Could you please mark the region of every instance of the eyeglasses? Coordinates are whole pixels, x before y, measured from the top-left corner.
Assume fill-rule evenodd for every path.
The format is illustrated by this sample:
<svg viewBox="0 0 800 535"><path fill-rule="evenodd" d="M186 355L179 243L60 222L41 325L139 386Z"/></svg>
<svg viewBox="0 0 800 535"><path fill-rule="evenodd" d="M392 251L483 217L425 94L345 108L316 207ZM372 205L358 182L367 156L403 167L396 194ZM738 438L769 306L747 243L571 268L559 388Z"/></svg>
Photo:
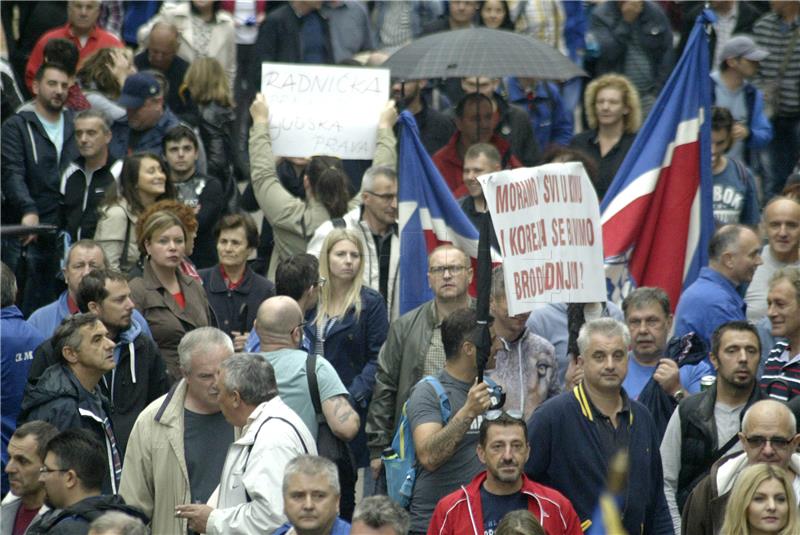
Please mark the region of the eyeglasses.
<svg viewBox="0 0 800 535"><path fill-rule="evenodd" d="M51 469L45 466L42 466L39 470L39 475L44 475L55 472L66 472L70 470L68 469Z"/></svg>
<svg viewBox="0 0 800 535"><path fill-rule="evenodd" d="M746 436L745 439L750 446L756 448L763 448L768 441L774 449L786 449L792 441L791 437L788 439L780 436L766 437L758 435L751 436Z"/></svg>
<svg viewBox="0 0 800 535"><path fill-rule="evenodd" d="M443 275L447 271L453 275L457 275L461 273L467 269L467 267L463 265L449 265L447 266L434 266L429 268L429 273L435 275Z"/></svg>
<svg viewBox="0 0 800 535"><path fill-rule="evenodd" d="M368 190L363 191L369 194L379 198L385 202L389 202L394 201L397 197L397 193L378 193Z"/></svg>
<svg viewBox="0 0 800 535"><path fill-rule="evenodd" d="M298 328L302 330L304 326L308 323L307 321L303 321L299 323L290 331L290 334L296 329Z"/></svg>
<svg viewBox="0 0 800 535"><path fill-rule="evenodd" d="M511 410L507 411L498 409L496 410L490 410L485 413L484 418L485 419L490 421L494 421L501 417L504 414L514 419L521 420L523 419L523 415L521 411L517 410Z"/></svg>

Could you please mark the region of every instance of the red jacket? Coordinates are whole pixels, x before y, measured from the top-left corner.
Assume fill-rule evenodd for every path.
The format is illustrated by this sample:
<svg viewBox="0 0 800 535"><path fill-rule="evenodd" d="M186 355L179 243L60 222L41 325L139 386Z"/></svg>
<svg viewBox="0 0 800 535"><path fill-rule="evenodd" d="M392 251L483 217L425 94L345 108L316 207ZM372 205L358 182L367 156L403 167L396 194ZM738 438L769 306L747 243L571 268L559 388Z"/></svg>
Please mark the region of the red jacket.
<svg viewBox="0 0 800 535"><path fill-rule="evenodd" d="M460 137L460 132L456 131L445 146L438 150L432 157L434 163L444 178L455 198L458 199L469 194L467 189L463 181L463 160L458 154L457 144ZM493 145L497 148L501 156L501 161L506 158L506 153L510 151L510 143L496 134L493 134L489 141ZM508 164L504 167L511 168L516 168L523 167L522 163L513 155L510 154L507 158Z"/></svg>
<svg viewBox="0 0 800 535"><path fill-rule="evenodd" d="M441 499L437 505L428 528L427 535L483 535L483 519L480 489L487 476L487 471L479 473L465 488L464 486ZM522 474L523 482L521 491L528 496L528 510L535 515L548 535L582 535L581 523L569 500L556 490L534 482Z"/></svg>

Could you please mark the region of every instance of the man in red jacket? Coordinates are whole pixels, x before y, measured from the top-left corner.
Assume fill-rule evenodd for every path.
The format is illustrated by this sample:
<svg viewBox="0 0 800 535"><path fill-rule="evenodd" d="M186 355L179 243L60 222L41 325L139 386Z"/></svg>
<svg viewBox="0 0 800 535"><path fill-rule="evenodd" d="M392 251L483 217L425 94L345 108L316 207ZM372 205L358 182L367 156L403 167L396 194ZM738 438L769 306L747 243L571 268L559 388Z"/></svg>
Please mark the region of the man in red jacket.
<svg viewBox="0 0 800 535"><path fill-rule="evenodd" d="M442 498L437 505L428 529L427 535L481 535L494 532L504 515L512 510L527 509L537 518L548 535L582 535L580 519L568 499L556 490L534 482L524 474L524 467L530 453L527 437L527 426L524 420L514 417L503 411L489 411L480 426L477 454L488 470L477 475L471 483Z"/></svg>

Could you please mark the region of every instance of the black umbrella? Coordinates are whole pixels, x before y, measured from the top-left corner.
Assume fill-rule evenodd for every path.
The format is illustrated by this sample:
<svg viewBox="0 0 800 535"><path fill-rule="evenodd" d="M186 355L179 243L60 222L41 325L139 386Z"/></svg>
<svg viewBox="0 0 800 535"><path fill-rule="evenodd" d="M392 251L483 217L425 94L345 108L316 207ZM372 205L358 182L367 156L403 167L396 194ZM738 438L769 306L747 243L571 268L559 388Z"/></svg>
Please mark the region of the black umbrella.
<svg viewBox="0 0 800 535"><path fill-rule="evenodd" d="M472 28L437 33L416 40L394 53L382 66L390 69L393 78L409 80L418 79L482 76L497 78L505 76L515 76L551 80L565 80L586 74L566 57L552 47L530 36L508 31L483 28Z"/></svg>

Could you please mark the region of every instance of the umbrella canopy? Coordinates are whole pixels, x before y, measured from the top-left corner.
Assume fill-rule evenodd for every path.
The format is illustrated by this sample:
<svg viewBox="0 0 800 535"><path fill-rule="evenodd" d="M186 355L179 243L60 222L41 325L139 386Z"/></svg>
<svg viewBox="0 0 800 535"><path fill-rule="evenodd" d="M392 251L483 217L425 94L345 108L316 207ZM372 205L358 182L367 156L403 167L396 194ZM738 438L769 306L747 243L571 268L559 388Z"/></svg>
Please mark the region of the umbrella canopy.
<svg viewBox="0 0 800 535"><path fill-rule="evenodd" d="M472 28L436 33L416 40L394 53L382 66L390 69L393 78L410 80L419 79L482 76L496 78L507 76L527 77L550 80L565 80L586 74L566 57L552 47L530 36L508 31L483 28Z"/></svg>

